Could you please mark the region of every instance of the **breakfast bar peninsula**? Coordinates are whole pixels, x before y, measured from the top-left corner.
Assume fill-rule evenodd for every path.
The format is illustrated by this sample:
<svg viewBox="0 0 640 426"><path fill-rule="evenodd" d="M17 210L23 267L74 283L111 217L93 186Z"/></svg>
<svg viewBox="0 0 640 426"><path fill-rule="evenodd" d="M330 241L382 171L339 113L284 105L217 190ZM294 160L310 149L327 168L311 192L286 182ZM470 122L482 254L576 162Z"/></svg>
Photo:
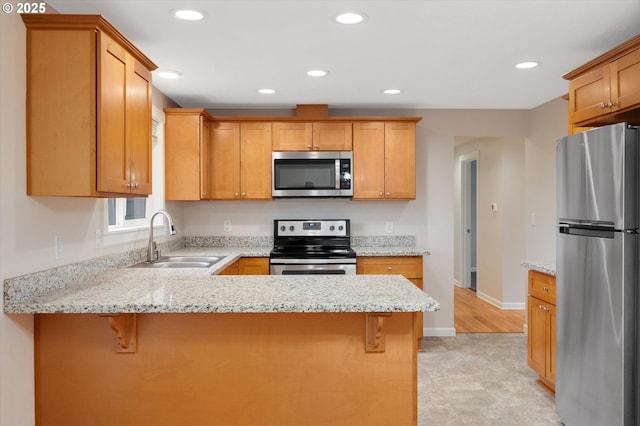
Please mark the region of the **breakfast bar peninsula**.
<svg viewBox="0 0 640 426"><path fill-rule="evenodd" d="M96 275L91 279L27 298L5 281L5 314L35 314L35 339L36 423L40 425L346 425L417 425L417 342L414 324L418 313L438 310L437 302L400 275L319 276L219 276L197 269L147 269L123 268Z"/></svg>

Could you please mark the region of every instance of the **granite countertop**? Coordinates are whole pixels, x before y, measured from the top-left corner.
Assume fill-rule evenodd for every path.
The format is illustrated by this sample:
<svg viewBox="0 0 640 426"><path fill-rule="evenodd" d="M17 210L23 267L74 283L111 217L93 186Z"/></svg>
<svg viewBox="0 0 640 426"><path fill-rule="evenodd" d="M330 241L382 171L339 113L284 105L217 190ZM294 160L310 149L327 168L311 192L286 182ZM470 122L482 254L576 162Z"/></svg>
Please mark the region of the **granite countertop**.
<svg viewBox="0 0 640 426"><path fill-rule="evenodd" d="M430 255L427 250L412 246L399 246L395 247L381 246L375 247L352 247L357 256L367 257L370 256L419 256Z"/></svg>
<svg viewBox="0 0 640 426"><path fill-rule="evenodd" d="M19 291L5 288L5 313L166 313L281 312L431 312L439 309L439 303L400 275L306 276L259 275L253 276L220 276L214 275L241 257L267 257L272 247L193 247L173 251L168 255L207 255L226 256L210 268L155 269L151 268L123 268L107 271L87 278L61 288L53 289L40 295L26 297ZM13 282L5 283L5 287L12 286Z"/></svg>
<svg viewBox="0 0 640 426"><path fill-rule="evenodd" d="M555 276L556 274L556 265L554 261L522 261L520 265L528 269L533 270L547 274Z"/></svg>

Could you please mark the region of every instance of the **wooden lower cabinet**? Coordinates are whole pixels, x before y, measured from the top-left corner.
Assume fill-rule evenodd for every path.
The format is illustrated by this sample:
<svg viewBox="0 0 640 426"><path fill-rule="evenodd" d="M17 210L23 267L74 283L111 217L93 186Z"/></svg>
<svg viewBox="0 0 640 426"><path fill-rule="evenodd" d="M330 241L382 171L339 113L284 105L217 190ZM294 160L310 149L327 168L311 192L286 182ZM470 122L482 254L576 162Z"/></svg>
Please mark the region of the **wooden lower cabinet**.
<svg viewBox="0 0 640 426"><path fill-rule="evenodd" d="M115 348L116 333L109 327L109 319L95 314L53 314L35 315L35 424L48 426L129 425L200 426L209 425L297 426L302 425L361 425L376 426L417 425L417 356L413 334L415 313L393 313L384 319L385 351L372 353L365 350L366 313L249 313L137 314L137 351L133 353L116 353Z"/></svg>
<svg viewBox="0 0 640 426"><path fill-rule="evenodd" d="M270 269L269 258L263 257L244 257L239 259L220 272L218 275L269 275Z"/></svg>
<svg viewBox="0 0 640 426"><path fill-rule="evenodd" d="M402 275L422 290L423 288L423 256L375 256L371 257L357 257L356 274L391 274ZM417 313L416 329L415 331L419 343L423 337L423 313Z"/></svg>
<svg viewBox="0 0 640 426"><path fill-rule="evenodd" d="M555 392L556 339L556 313L555 296L556 292L555 277L550 275L530 270L528 277L528 287L529 291L528 302L528 365L539 374L538 383L551 392Z"/></svg>

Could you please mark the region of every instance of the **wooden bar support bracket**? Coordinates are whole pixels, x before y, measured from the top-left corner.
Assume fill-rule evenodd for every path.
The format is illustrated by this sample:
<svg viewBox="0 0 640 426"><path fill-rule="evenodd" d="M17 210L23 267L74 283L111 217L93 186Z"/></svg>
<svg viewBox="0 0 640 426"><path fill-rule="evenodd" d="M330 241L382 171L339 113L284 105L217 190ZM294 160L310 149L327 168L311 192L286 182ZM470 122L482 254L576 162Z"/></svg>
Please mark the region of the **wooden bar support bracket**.
<svg viewBox="0 0 640 426"><path fill-rule="evenodd" d="M133 353L137 352L137 314L133 313L122 313L124 314L110 315L106 315L109 319L109 325L116 333L116 352L121 353Z"/></svg>
<svg viewBox="0 0 640 426"><path fill-rule="evenodd" d="M392 313L366 313L366 329L365 333L366 337L365 350L366 353L380 353L385 352L385 342L384 319L386 317L390 317Z"/></svg>

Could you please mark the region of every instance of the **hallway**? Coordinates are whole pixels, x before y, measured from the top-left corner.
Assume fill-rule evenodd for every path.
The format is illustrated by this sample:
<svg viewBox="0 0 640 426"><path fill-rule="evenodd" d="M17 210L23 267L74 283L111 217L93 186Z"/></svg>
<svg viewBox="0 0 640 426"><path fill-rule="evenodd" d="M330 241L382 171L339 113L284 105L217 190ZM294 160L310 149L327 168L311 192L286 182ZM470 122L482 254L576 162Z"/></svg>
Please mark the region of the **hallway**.
<svg viewBox="0 0 640 426"><path fill-rule="evenodd" d="M484 301L477 297L474 291L454 285L454 326L457 333L522 333L525 321L525 310L502 310Z"/></svg>

